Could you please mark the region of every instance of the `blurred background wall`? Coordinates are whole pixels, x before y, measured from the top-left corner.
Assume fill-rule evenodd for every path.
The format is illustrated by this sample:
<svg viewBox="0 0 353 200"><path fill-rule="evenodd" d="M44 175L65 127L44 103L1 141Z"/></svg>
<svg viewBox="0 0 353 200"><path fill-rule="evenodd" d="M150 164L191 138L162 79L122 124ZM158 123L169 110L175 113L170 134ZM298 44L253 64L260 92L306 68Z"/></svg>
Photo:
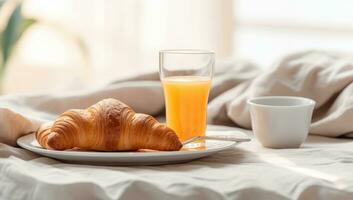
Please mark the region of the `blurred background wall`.
<svg viewBox="0 0 353 200"><path fill-rule="evenodd" d="M158 70L158 51L162 49L183 48L211 49L216 52L218 61L228 59L249 59L265 69L269 67L278 57L294 51L311 49L334 50L349 52L353 52L353 14L351 10L353 6L353 1L345 0L313 0L309 1L301 0L145 0L23 0L23 12L25 16L36 18L38 22L27 30L19 41L7 67L3 88L3 93L55 91L88 87L99 87L116 79Z"/></svg>

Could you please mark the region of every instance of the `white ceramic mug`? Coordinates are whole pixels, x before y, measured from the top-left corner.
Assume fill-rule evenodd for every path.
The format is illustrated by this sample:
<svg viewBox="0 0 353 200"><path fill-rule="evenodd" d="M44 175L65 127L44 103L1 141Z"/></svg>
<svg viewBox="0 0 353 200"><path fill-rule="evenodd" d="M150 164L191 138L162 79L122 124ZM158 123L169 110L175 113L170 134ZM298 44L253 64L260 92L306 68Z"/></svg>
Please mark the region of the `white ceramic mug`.
<svg viewBox="0 0 353 200"><path fill-rule="evenodd" d="M315 101L307 98L287 96L267 96L265 97L258 97L248 100L248 102L250 109L252 128L256 137L264 147L275 148L298 148L305 140L308 134L312 116L315 105Z"/></svg>

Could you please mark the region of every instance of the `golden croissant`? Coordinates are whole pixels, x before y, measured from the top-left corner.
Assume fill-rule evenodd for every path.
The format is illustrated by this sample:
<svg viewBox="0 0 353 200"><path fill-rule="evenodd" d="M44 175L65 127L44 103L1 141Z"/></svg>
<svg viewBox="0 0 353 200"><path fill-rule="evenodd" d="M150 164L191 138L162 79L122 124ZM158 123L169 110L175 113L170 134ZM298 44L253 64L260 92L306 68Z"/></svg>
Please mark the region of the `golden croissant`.
<svg viewBox="0 0 353 200"><path fill-rule="evenodd" d="M84 110L76 109L69 110L60 115L55 122L43 124L36 133L36 138L38 142L42 147L47 149L64 150L75 148L87 150L108 151L134 151L140 149L149 149L165 151L181 150L182 144L174 131L165 125L160 123L151 116L144 114L136 113L127 105L115 99L105 99Z"/></svg>

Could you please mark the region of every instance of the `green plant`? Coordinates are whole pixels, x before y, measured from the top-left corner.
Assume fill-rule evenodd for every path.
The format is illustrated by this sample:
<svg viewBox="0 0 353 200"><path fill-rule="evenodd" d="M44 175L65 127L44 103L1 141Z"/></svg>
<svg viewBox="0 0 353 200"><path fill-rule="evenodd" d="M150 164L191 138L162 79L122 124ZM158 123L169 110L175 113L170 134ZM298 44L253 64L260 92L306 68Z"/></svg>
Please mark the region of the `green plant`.
<svg viewBox="0 0 353 200"><path fill-rule="evenodd" d="M0 76L2 77L7 63L14 48L17 42L23 34L30 26L36 22L36 19L27 18L22 15L22 0L0 0L0 59Z"/></svg>
<svg viewBox="0 0 353 200"><path fill-rule="evenodd" d="M90 58L88 49L81 37L73 32L71 32L64 27L57 23L49 22L44 22L40 20L36 20L32 18L28 18L22 15L22 0L0 0L0 96L3 88L3 81L5 73L6 67L13 51L16 46L16 44L29 27L35 23L36 23L40 26L45 26L61 34L61 36L75 43L79 49L84 62L85 69L88 69L90 65ZM89 77L89 71L85 70L87 77Z"/></svg>

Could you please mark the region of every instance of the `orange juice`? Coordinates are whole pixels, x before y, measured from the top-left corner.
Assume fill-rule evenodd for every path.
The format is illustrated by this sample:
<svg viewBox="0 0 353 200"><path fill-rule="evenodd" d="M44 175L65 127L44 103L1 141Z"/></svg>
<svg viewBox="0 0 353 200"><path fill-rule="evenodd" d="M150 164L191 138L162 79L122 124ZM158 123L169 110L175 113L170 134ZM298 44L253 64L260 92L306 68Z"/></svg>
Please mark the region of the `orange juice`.
<svg viewBox="0 0 353 200"><path fill-rule="evenodd" d="M166 111L167 125L175 131L180 139L183 141L195 136L201 136L205 135L206 125L206 114L208 98L210 88L211 84L211 79L207 77L193 76L174 76L165 78L162 81L166 103Z"/></svg>

